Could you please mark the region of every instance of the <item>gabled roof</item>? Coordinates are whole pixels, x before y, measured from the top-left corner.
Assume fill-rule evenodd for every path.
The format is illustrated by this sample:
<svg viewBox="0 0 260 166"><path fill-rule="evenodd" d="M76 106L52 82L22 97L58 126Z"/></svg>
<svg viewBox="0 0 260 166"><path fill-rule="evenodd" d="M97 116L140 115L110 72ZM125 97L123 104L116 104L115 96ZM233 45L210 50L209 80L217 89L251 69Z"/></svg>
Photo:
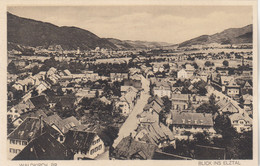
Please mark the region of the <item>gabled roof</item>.
<svg viewBox="0 0 260 166"><path fill-rule="evenodd" d="M220 100L220 101L216 103L220 108L219 107L219 111L224 112L236 113L241 112L242 109L233 101L231 99L230 101L226 100Z"/></svg>
<svg viewBox="0 0 260 166"><path fill-rule="evenodd" d="M232 124L235 120L236 121L242 120L246 121L246 124L244 125L252 125L252 118L250 118L246 112L242 113L235 113L229 116L229 117L231 121Z"/></svg>
<svg viewBox="0 0 260 166"><path fill-rule="evenodd" d="M109 100L104 96L101 98L100 97L100 101L101 101L106 104L111 104L111 101Z"/></svg>
<svg viewBox="0 0 260 166"><path fill-rule="evenodd" d="M93 140L97 134L92 132L81 131L77 131L69 130L67 134L66 133L66 138L64 144L67 148L71 149L84 151L88 152L93 141Z"/></svg>
<svg viewBox="0 0 260 166"><path fill-rule="evenodd" d="M49 97L49 101L52 103L56 103L60 102L63 107L72 107L74 105L76 98L74 95L75 94L69 94L71 95L57 96L51 96Z"/></svg>
<svg viewBox="0 0 260 166"><path fill-rule="evenodd" d="M13 160L64 160L73 159L72 154L73 153L70 153L64 145L59 142L52 136L48 133L45 133L32 140L16 157L15 156Z"/></svg>
<svg viewBox="0 0 260 166"><path fill-rule="evenodd" d="M21 115L20 113L20 118L23 120L27 118L27 117L31 117L40 118L38 117L42 116L42 118L47 118L47 116L45 112L43 110L39 109L40 110L34 110L22 113Z"/></svg>
<svg viewBox="0 0 260 166"><path fill-rule="evenodd" d="M150 109L150 108L157 112L158 114L162 111L162 107L155 101L154 101L150 102L150 103L145 105L144 109L145 111Z"/></svg>
<svg viewBox="0 0 260 166"><path fill-rule="evenodd" d="M46 95L42 95L34 97L33 97L29 99L36 108L40 108L44 107L48 105L48 102L45 96Z"/></svg>
<svg viewBox="0 0 260 166"><path fill-rule="evenodd" d="M67 69L66 68L63 72L66 74L64 75L70 76L71 74L71 72Z"/></svg>
<svg viewBox="0 0 260 166"><path fill-rule="evenodd" d="M155 145L147 143L136 141L130 136L123 138L116 147L114 151L115 158L122 159L134 159L135 155L139 153L140 154L142 154L138 156L142 156L142 159L152 159L152 157L155 151L159 148Z"/></svg>
<svg viewBox="0 0 260 166"><path fill-rule="evenodd" d="M155 101L162 107L164 106L164 103L162 99L156 95L156 96L151 97L148 99L148 103L152 103L150 102Z"/></svg>
<svg viewBox="0 0 260 166"><path fill-rule="evenodd" d="M194 70L194 67L189 64L186 64L185 68L186 66L186 70Z"/></svg>
<svg viewBox="0 0 260 166"><path fill-rule="evenodd" d="M252 88L252 87L247 80L244 85L244 88L248 87L246 88Z"/></svg>
<svg viewBox="0 0 260 166"><path fill-rule="evenodd" d="M145 138L142 140L156 145L158 145L163 142L161 141L167 140L172 141L174 140L174 136L173 134L168 127L161 123L160 124L157 122L152 122L148 123L142 123L142 125L137 128L137 136L138 134L138 133L143 131L144 129L146 132L145 131L146 139Z"/></svg>
<svg viewBox="0 0 260 166"><path fill-rule="evenodd" d="M171 100L177 100L180 101L178 100L188 101L189 99L189 95L187 94L172 94Z"/></svg>
<svg viewBox="0 0 260 166"><path fill-rule="evenodd" d="M53 115L43 118L45 122L49 124L50 125L58 123L62 121L62 120L57 114L53 114Z"/></svg>
<svg viewBox="0 0 260 166"><path fill-rule="evenodd" d="M172 87L172 92L175 93L177 92L181 92L183 87Z"/></svg>
<svg viewBox="0 0 260 166"><path fill-rule="evenodd" d="M172 120L172 124L179 125L188 125L209 126L213 126L213 123L212 114L204 113L198 113L180 112L172 110L171 113Z"/></svg>
<svg viewBox="0 0 260 166"><path fill-rule="evenodd" d="M43 133L49 133L54 136L58 135L59 133L45 122L43 120L42 123L41 123L39 118L33 118L29 117L31 118L26 118L14 131L9 134L7 138L9 139L13 139L30 141L35 138L39 136ZM42 128L42 132L41 134L41 130Z"/></svg>
<svg viewBox="0 0 260 166"><path fill-rule="evenodd" d="M52 75L58 70L56 68L52 67L47 71L47 75Z"/></svg>
<svg viewBox="0 0 260 166"><path fill-rule="evenodd" d="M235 81L234 79L231 79L229 83L228 82L227 87L240 87Z"/></svg>
<svg viewBox="0 0 260 166"><path fill-rule="evenodd" d="M221 84L224 85L228 84L230 81L234 79L234 77L230 76L220 76L221 80Z"/></svg>
<svg viewBox="0 0 260 166"><path fill-rule="evenodd" d="M253 100L253 96L249 94L244 95L242 96L244 101L247 102L252 102ZM244 102L244 104L245 104L245 103Z"/></svg>

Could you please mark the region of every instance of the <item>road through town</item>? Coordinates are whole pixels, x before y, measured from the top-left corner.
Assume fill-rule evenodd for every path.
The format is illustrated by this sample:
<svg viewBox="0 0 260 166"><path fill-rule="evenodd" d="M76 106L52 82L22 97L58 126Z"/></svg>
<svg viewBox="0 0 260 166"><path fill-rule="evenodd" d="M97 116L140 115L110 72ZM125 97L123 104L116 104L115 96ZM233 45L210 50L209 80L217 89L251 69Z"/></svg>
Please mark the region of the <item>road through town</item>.
<svg viewBox="0 0 260 166"><path fill-rule="evenodd" d="M129 136L131 132L133 135L135 131L134 131L137 127L138 126L138 122L137 115L141 113L143 110L143 109L147 102L149 97L150 97L149 92L149 81L144 78L143 77L142 83L144 91L142 91L139 99L137 99L136 105L135 105L133 110L128 117L124 123L121 127L119 131L117 139L115 139L113 146L114 147L116 147L121 140L125 137Z"/></svg>

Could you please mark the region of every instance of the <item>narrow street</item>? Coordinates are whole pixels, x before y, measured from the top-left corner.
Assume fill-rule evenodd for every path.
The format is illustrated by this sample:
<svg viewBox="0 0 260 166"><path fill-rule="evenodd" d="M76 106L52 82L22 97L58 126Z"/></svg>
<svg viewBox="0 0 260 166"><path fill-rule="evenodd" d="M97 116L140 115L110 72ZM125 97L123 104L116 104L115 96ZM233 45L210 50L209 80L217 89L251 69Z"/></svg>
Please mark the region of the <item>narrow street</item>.
<svg viewBox="0 0 260 166"><path fill-rule="evenodd" d="M142 82L144 90L143 92L142 90L140 97L137 102L133 110L128 117L124 123L121 127L118 134L118 138L114 141L113 147L116 147L121 140L125 137L129 136L131 132L133 134L134 134L134 130L137 128L138 124L137 114L141 113L143 110L143 109L147 102L149 97L150 97L149 92L149 81L144 78L143 77Z"/></svg>

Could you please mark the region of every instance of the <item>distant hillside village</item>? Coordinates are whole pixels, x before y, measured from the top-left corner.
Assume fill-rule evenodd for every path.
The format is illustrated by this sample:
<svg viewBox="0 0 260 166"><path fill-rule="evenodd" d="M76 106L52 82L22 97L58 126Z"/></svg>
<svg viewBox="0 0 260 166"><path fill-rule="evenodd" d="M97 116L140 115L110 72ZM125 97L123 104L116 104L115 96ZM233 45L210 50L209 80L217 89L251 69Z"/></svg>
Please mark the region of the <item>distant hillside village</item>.
<svg viewBox="0 0 260 166"><path fill-rule="evenodd" d="M114 159L133 160L167 159L178 160L207 159L252 159L253 98L253 53L250 44L238 45L229 45L209 44L211 45L168 48L117 51L101 48L85 51L80 49L69 51L63 50L59 45L52 48L34 48L33 53L27 54L15 49L8 51L7 84L8 108L7 112L8 126L8 159L13 160L110 160Z"/></svg>

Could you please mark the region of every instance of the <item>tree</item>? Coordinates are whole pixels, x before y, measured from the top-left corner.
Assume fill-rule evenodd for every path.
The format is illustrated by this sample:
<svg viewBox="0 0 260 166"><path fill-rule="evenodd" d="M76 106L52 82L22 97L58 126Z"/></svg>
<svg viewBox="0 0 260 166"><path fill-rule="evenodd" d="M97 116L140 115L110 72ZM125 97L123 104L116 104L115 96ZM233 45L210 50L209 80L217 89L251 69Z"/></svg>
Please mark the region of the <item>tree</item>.
<svg viewBox="0 0 260 166"><path fill-rule="evenodd" d="M164 108L167 114L168 112L169 114L170 108L171 110L172 103L170 99L169 100L168 96L165 96L161 98L163 100L164 104Z"/></svg>
<svg viewBox="0 0 260 166"><path fill-rule="evenodd" d="M213 94L211 94L209 98L209 102L211 105L215 105L216 103L216 99L215 101L216 96Z"/></svg>
<svg viewBox="0 0 260 166"><path fill-rule="evenodd" d="M196 110L196 112L201 113L210 113L214 115L218 110L218 106L216 105L215 96L212 94L209 98L209 102L204 103L199 106Z"/></svg>
<svg viewBox="0 0 260 166"><path fill-rule="evenodd" d="M227 67L229 66L229 62L226 60L224 60L223 63L224 66Z"/></svg>
<svg viewBox="0 0 260 166"><path fill-rule="evenodd" d="M207 67L211 66L211 62L209 61L207 61L203 64Z"/></svg>
<svg viewBox="0 0 260 166"><path fill-rule="evenodd" d="M214 127L216 131L222 135L223 137L223 139L230 139L235 136L236 132L234 128L232 127L231 122L228 116L226 115L217 115L217 117L215 119Z"/></svg>
<svg viewBox="0 0 260 166"><path fill-rule="evenodd" d="M96 90L95 95L96 98L100 97L99 96L99 92L100 91Z"/></svg>
<svg viewBox="0 0 260 166"><path fill-rule="evenodd" d="M15 127L14 126L12 122L12 120L10 116L7 116L7 134L11 133Z"/></svg>
<svg viewBox="0 0 260 166"><path fill-rule="evenodd" d="M18 70L17 66L12 62L10 63L9 63L7 67L7 71L11 74L17 74Z"/></svg>
<svg viewBox="0 0 260 166"><path fill-rule="evenodd" d="M39 71L39 67L40 66L36 65L32 68L32 75L34 75L38 73L39 73L40 69Z"/></svg>
<svg viewBox="0 0 260 166"><path fill-rule="evenodd" d="M193 62L193 65L195 69L198 69L198 66L196 62Z"/></svg>
<svg viewBox="0 0 260 166"><path fill-rule="evenodd" d="M64 93L62 89L62 87L58 87L57 91L57 95L61 96L65 94Z"/></svg>

